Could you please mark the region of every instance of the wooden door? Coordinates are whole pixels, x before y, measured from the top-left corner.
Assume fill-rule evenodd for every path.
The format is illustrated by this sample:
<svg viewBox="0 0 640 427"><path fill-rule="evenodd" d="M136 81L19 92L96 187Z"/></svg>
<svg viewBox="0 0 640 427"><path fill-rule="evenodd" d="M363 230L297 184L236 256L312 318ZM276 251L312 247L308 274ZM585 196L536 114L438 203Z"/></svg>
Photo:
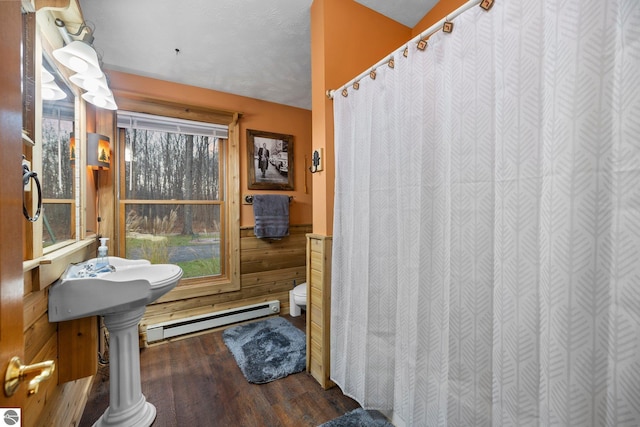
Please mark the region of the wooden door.
<svg viewBox="0 0 640 427"><path fill-rule="evenodd" d="M22 262L23 244L22 189L21 181L22 139L21 50L22 19L20 1L12 0L0 0L0 79L0 146L0 376L4 384L4 374L11 358L17 356L23 359L24 344L23 325L23 283ZM3 390L0 394L0 411L3 416L7 408L16 407L22 408L26 394L26 388L23 384L12 397L7 397Z"/></svg>

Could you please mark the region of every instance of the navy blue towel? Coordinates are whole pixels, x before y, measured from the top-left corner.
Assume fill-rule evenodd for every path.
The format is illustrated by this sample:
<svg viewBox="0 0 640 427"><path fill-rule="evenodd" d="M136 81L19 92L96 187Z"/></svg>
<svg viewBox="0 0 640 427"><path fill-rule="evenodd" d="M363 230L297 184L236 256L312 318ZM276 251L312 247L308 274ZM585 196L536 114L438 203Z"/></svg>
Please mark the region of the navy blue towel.
<svg viewBox="0 0 640 427"><path fill-rule="evenodd" d="M289 196L285 195L253 195L253 205L255 221L254 232L257 238L262 238L279 239L289 235Z"/></svg>

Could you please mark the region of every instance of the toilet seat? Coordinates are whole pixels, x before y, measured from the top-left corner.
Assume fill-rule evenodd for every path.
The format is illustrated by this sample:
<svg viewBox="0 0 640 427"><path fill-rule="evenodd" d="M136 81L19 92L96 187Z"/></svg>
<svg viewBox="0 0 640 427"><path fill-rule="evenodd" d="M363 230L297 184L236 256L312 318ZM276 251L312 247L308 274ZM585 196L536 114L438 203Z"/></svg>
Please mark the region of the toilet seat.
<svg viewBox="0 0 640 427"><path fill-rule="evenodd" d="M301 283L303 284L298 285L293 289L293 293L297 300L300 299L298 300L304 301L304 305L306 305L307 290L307 286L306 283Z"/></svg>
<svg viewBox="0 0 640 427"><path fill-rule="evenodd" d="M307 286L306 282L296 286L291 290L289 291L290 301L290 314L295 317L300 316L302 307L306 309L307 293Z"/></svg>

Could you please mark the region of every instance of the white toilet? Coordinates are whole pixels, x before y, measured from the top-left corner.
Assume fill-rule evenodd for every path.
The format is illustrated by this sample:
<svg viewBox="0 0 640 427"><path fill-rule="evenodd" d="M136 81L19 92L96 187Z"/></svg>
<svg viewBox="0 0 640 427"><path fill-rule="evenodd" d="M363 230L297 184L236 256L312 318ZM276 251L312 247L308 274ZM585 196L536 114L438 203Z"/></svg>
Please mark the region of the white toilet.
<svg viewBox="0 0 640 427"><path fill-rule="evenodd" d="M302 284L295 286L295 288L289 292L290 300L290 316L296 317L301 315L301 308L306 310L307 298L307 283L302 283Z"/></svg>

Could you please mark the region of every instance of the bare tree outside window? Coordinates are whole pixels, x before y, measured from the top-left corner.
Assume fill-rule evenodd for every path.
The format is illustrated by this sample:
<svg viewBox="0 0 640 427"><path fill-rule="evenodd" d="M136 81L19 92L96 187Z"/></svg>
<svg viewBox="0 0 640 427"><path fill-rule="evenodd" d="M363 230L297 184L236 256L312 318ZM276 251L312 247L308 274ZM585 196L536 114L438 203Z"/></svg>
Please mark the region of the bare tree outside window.
<svg viewBox="0 0 640 427"><path fill-rule="evenodd" d="M69 105L68 101L44 101L42 125L42 171L40 175L43 194L43 246L46 247L72 239L73 235L72 224L72 219L74 207L74 193L73 170L70 158L70 140L74 125L74 115L73 104Z"/></svg>
<svg viewBox="0 0 640 427"><path fill-rule="evenodd" d="M223 219L221 213L224 202L221 198L221 145L225 140L216 137L133 128L124 130L125 140L125 168L124 172L126 235L126 258L146 258L155 263L175 263L184 269L184 278L221 275L223 263L221 250Z"/></svg>

